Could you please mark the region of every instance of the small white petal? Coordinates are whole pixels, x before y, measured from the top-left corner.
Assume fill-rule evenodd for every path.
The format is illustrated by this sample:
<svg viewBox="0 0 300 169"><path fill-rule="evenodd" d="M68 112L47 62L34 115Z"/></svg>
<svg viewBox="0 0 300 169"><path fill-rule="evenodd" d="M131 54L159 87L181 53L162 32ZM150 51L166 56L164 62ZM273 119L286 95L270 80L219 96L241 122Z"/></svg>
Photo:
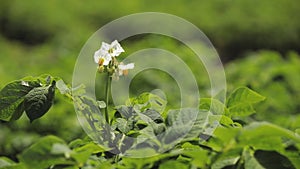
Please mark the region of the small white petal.
<svg viewBox="0 0 300 169"><path fill-rule="evenodd" d="M104 51L108 51L110 49L111 45L107 43L104 42L103 41L100 49Z"/></svg>
<svg viewBox="0 0 300 169"><path fill-rule="evenodd" d="M129 69L133 69L134 67L134 63L130 63L126 65L126 68Z"/></svg>
<svg viewBox="0 0 300 169"><path fill-rule="evenodd" d="M98 63L101 58L105 59L104 60L103 66L104 65L108 65L111 60L112 59L110 54L106 51L101 49L97 50L94 54L94 59L95 63Z"/></svg>
<svg viewBox="0 0 300 169"><path fill-rule="evenodd" d="M112 49L112 51L111 55L114 57L119 56L122 52L126 52L124 50L118 42L117 40L116 40L112 42L110 46L110 49Z"/></svg>
<svg viewBox="0 0 300 169"><path fill-rule="evenodd" d="M107 54L103 57L102 57L104 60L103 65L108 65L109 63L112 59L112 57L108 54Z"/></svg>
<svg viewBox="0 0 300 169"><path fill-rule="evenodd" d="M100 58L101 58L100 55L100 50L97 50L94 54L94 59L95 63L98 63Z"/></svg>
<svg viewBox="0 0 300 169"><path fill-rule="evenodd" d="M104 59L103 65L108 65L112 58L113 57L119 56L124 50L118 42L117 39L110 44L103 42L99 50L97 50L94 54L94 59L95 63L98 63L100 59Z"/></svg>
<svg viewBox="0 0 300 169"><path fill-rule="evenodd" d="M134 63L132 63L125 65L121 63L122 64L118 65L118 67L120 70L124 70L133 69L134 67Z"/></svg>
<svg viewBox="0 0 300 169"><path fill-rule="evenodd" d="M120 63L122 64L118 65L118 68L121 70L125 70L126 69L124 64Z"/></svg>
<svg viewBox="0 0 300 169"><path fill-rule="evenodd" d="M115 40L109 45L111 46L115 46L120 45L117 40Z"/></svg>

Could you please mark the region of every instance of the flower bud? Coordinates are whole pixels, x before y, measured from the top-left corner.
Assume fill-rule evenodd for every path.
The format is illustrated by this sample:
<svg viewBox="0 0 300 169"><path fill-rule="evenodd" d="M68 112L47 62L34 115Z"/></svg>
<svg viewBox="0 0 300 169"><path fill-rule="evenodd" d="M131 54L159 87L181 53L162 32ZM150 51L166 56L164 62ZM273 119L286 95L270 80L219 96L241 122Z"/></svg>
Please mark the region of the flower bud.
<svg viewBox="0 0 300 169"><path fill-rule="evenodd" d="M115 68L113 67L108 69L109 74L111 74L111 75L115 72Z"/></svg>
<svg viewBox="0 0 300 169"><path fill-rule="evenodd" d="M100 66L98 66L98 71L99 73L103 73L104 71L104 66L102 65Z"/></svg>

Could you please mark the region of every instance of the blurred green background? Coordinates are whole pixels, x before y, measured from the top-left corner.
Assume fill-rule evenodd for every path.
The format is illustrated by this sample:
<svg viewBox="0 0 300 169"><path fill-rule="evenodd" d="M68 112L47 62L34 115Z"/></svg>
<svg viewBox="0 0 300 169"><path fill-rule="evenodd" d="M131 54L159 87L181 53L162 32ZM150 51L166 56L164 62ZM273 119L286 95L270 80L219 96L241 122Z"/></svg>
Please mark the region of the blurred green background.
<svg viewBox="0 0 300 169"><path fill-rule="evenodd" d="M38 75L46 73L61 77L70 84L72 78L73 67L81 48L90 36L103 25L122 16L139 12L163 12L173 14L183 18L198 26L209 38L219 53L225 67L227 78L228 91L232 91L236 87L245 85L257 91L267 97L266 101L258 106L257 114L247 120L267 120L293 130L300 127L300 105L299 101L300 95L300 61L298 53L300 52L300 1L292 0L255 0L233 1L228 0L196 1L177 0L169 1L123 1L117 0L88 2L69 0L62 1L58 0L46 1L29 0L25 1L15 0L1 0L0 5L0 82L1 88L10 81L30 75ZM59 96L55 101L55 106L42 118L30 124L28 120L24 117L19 121L9 124L0 122L0 155L15 155L42 135L53 134L61 137L68 141L84 135L82 130L76 119L76 115L71 104L65 101ZM189 57L194 54L185 46L179 46L175 40L159 36L142 36L121 44L128 53L144 48L151 47L163 48L173 52L180 56L187 62L193 71L197 71L198 67ZM148 76L134 82L132 91L142 91L141 85L149 89L154 88L156 79L167 82L169 77L163 74L158 76ZM209 87L207 77L200 76L196 79L202 89Z"/></svg>

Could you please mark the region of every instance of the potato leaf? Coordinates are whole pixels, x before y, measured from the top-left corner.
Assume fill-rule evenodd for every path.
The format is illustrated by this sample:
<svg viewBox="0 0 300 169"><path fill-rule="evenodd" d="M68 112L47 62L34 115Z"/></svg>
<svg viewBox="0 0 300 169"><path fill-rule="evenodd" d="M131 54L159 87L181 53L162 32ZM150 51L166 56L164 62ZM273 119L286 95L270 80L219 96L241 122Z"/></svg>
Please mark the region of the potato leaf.
<svg viewBox="0 0 300 169"><path fill-rule="evenodd" d="M117 118L116 121L118 129L123 133L125 133L125 134L129 132L133 127L133 121L130 119L127 120L122 118Z"/></svg>
<svg viewBox="0 0 300 169"><path fill-rule="evenodd" d="M246 148L243 153L243 157L245 161L244 168L247 169L264 169L264 167L258 162L254 156L254 154L253 150L252 150L248 148Z"/></svg>
<svg viewBox="0 0 300 169"><path fill-rule="evenodd" d="M40 77L36 78L31 77L27 77L20 80L14 81L6 85L0 92L0 119L5 121L16 120L21 117L21 116L25 109L24 101L26 96L32 89L37 88L42 86L41 81L42 81Z"/></svg>
<svg viewBox="0 0 300 169"><path fill-rule="evenodd" d="M252 114L255 112L252 106L254 104L262 101L266 98L262 96L257 93L246 87L241 87L237 89L229 96L227 103L227 107L229 111L229 116L247 116Z"/></svg>
<svg viewBox="0 0 300 169"><path fill-rule="evenodd" d="M38 87L33 89L26 95L25 96L25 103L24 101L26 115L27 115L31 122L36 119L39 118L45 114L50 108L51 107L54 100L55 90L55 86L56 82L52 80L52 84L48 86L44 87Z"/></svg>
<svg viewBox="0 0 300 169"><path fill-rule="evenodd" d="M68 164L70 165L75 163L71 161L66 159L63 154L60 155L58 154L49 153L55 149L55 145L66 145L64 141L54 136L47 136L42 138L34 144L20 154L19 158L21 162L25 164L29 168L35 169L48 168L53 165L60 164Z"/></svg>
<svg viewBox="0 0 300 169"><path fill-rule="evenodd" d="M206 110L211 112L216 115L221 115L228 114L228 110L225 105L224 103L220 102L220 101L213 98L201 98L200 101L199 109L202 110Z"/></svg>

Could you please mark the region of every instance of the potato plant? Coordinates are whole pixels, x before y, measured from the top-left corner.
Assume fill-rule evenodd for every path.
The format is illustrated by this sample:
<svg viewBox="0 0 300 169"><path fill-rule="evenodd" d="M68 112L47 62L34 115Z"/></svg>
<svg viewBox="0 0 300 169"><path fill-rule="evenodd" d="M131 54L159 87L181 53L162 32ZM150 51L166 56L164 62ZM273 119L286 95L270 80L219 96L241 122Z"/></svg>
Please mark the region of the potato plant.
<svg viewBox="0 0 300 169"><path fill-rule="evenodd" d="M201 98L199 108L195 109L189 108L184 108L176 110L165 110L161 108L167 105L165 100L158 96L151 93L144 93L139 96L130 99L123 105L115 107L109 122L94 120L97 115L90 113L97 109L100 110L107 106L100 102L84 95L84 86L76 89L70 87L59 78L48 75L44 75L37 77L26 77L8 84L0 91L0 118L4 121L10 121L17 120L24 111L31 122L43 116L50 108L56 96L60 94L65 95L66 101L77 101L81 106L80 112L88 116L90 127L95 129L99 140L92 140L88 137L80 138L67 142L60 138L52 135L45 136L21 152L17 157L17 162L4 156L0 158L0 168L93 168L212 168L216 169L223 168L244 168L248 169L257 168L300 168L299 159L300 139L299 134L268 122L248 122L244 119L255 112L254 105L264 100L264 97L246 87L239 87L228 96L227 102L223 103L216 98ZM216 127L213 133L208 132L212 127Z"/></svg>

